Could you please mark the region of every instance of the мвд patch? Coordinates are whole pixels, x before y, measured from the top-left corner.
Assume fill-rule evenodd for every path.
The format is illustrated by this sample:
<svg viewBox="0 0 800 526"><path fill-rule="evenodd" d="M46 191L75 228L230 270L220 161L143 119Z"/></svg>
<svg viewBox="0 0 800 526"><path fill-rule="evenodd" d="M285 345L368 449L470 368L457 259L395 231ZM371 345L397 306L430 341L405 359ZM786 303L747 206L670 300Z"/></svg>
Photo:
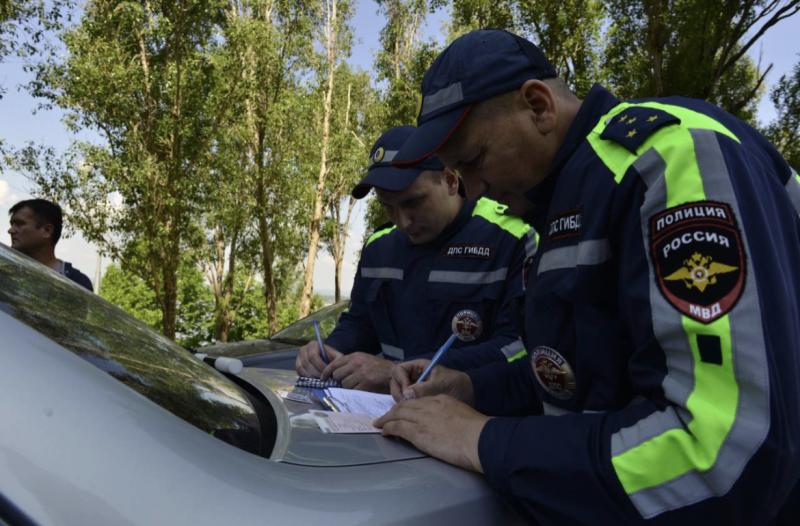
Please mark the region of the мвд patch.
<svg viewBox="0 0 800 526"><path fill-rule="evenodd" d="M700 201L671 208L650 217L650 248L659 288L668 302L685 315L706 324L719 318L731 310L741 295L744 284L746 257L736 221L729 204L709 201Z"/></svg>

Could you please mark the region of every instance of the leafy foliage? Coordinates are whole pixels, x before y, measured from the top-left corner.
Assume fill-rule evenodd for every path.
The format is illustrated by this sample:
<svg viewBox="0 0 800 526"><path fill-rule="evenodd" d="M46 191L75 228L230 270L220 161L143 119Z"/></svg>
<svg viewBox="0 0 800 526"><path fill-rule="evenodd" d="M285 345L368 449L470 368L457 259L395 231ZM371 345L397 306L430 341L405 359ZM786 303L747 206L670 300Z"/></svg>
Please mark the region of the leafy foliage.
<svg viewBox="0 0 800 526"><path fill-rule="evenodd" d="M372 75L347 65L353 42L353 0L88 0L74 25L75 0L0 1L0 60L13 53L26 57L34 79L27 88L43 105L63 108L70 131L95 130L103 140L97 143L75 140L64 153L34 143L15 152L13 163L36 183L39 192L63 203L69 223L121 265L110 269L101 292L156 328L186 344L267 336L320 304L310 282L319 244L333 255L338 298L341 266L355 203L348 194L365 169L370 146L385 128L415 122L423 74L441 48L440 42L423 40L421 30L431 11L449 10L449 39L478 27L505 27L538 43L580 97L599 81L623 98L680 94L708 99L752 122L769 65L754 64L746 55L768 29L800 10L800 0L749 0L741 2L679 0L374 0L385 21ZM765 132L796 168L798 163L800 65L771 92L779 114ZM387 218L372 198L367 209L367 236Z"/></svg>
<svg viewBox="0 0 800 526"><path fill-rule="evenodd" d="M193 348L213 339L213 301L210 291L204 282L203 276L196 268L189 266L182 266L179 272L178 282L176 332L176 340L180 345ZM157 330L163 330L160 307L154 293L140 277L114 264L107 268L100 285L99 294L105 299L119 306L136 318Z"/></svg>
<svg viewBox="0 0 800 526"><path fill-rule="evenodd" d="M766 135L780 151L784 157L796 171L800 171L800 62L797 62L790 75L783 75L771 93L771 99L777 110L777 119L768 125L765 131Z"/></svg>

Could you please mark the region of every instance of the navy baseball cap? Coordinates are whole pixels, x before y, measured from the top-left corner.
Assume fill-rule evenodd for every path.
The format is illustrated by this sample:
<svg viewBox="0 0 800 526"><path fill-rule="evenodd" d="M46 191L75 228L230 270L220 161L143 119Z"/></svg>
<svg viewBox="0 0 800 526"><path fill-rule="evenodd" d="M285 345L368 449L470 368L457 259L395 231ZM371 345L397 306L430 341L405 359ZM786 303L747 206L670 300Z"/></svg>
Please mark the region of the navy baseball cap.
<svg viewBox="0 0 800 526"><path fill-rule="evenodd" d="M417 164L400 167L392 164L400 148L413 133L417 129L413 126L407 125L392 128L383 133L374 144L370 153L370 162L367 175L353 188L351 194L355 199L360 199L367 195L372 187L390 191L400 191L411 185L421 173L428 170L437 171L444 171L444 165L435 157L430 157Z"/></svg>
<svg viewBox="0 0 800 526"><path fill-rule="evenodd" d="M474 104L518 88L527 80L553 78L557 76L555 69L537 46L525 39L507 31L496 29L484 29L470 32L456 39L439 55L425 73L422 85L422 102L417 121L417 129L405 143L393 160L398 165L417 163L433 154L442 147L466 117Z"/></svg>

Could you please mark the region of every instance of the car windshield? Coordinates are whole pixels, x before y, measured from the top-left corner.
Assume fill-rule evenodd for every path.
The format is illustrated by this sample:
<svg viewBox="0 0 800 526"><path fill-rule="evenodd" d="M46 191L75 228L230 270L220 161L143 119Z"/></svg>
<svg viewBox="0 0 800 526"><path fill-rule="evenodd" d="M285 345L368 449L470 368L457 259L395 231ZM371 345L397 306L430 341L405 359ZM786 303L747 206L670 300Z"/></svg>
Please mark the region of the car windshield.
<svg viewBox="0 0 800 526"><path fill-rule="evenodd" d="M315 332L313 326L313 320L318 321L323 338L330 334L333 330L338 320L340 314L348 307L348 301L341 301L332 305L323 308L275 333L270 339L276 341L298 345L302 345L316 338Z"/></svg>
<svg viewBox="0 0 800 526"><path fill-rule="evenodd" d="M259 453L261 441L259 422L253 405L245 393L215 370L196 359L190 353L106 301L67 280L34 261L1 244L0 246L0 310L19 320L110 375L182 419L215 436L249 451Z"/></svg>

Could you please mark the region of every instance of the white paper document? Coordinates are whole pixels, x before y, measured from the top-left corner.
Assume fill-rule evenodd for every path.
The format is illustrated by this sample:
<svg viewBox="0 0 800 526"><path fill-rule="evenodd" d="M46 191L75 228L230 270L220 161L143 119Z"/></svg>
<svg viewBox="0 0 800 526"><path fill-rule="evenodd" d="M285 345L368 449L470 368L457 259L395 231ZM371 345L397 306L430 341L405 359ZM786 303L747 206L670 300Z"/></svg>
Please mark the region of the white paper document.
<svg viewBox="0 0 800 526"><path fill-rule="evenodd" d="M325 390L328 397L333 404L340 413L347 413L363 415L368 415L375 419L387 413L396 403L390 395L340 388L329 388Z"/></svg>
<svg viewBox="0 0 800 526"><path fill-rule="evenodd" d="M380 433L381 430L372 426L375 417L369 415L361 414L342 413L314 410L310 411L316 421L321 431L325 433L343 433L347 434L368 433Z"/></svg>

